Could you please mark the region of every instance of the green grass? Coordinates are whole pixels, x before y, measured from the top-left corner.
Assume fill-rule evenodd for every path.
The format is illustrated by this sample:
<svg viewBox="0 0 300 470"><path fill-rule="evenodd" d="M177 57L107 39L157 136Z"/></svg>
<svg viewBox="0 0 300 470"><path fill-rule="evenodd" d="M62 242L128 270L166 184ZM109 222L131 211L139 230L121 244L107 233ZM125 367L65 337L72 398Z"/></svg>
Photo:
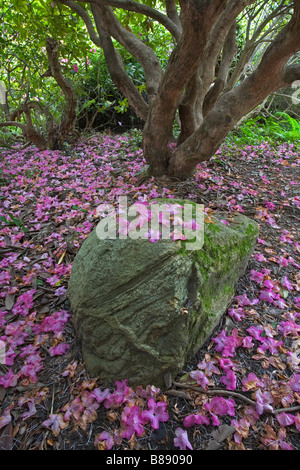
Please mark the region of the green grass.
<svg viewBox="0 0 300 470"><path fill-rule="evenodd" d="M300 122L284 112L277 112L267 118L263 116L259 116L249 119L236 129L231 132L226 139L228 143L239 145L256 145L264 142L268 142L274 145L285 142L299 145L300 137Z"/></svg>

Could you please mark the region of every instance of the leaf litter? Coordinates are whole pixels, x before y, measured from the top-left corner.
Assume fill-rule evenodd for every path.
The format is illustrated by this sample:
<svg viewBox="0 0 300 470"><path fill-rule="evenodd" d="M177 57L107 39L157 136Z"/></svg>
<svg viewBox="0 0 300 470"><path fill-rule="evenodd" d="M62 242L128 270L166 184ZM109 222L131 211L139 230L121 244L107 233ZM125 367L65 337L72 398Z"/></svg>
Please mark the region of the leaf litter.
<svg viewBox="0 0 300 470"><path fill-rule="evenodd" d="M2 148L0 162L2 174L0 198L0 344L5 346L5 360L0 362L0 448L20 450L74 449L193 450L300 450L300 444L300 313L299 236L300 206L299 153L293 145L285 144L273 147L266 143L242 148L223 145L209 162L199 165L195 176L184 182L166 178L141 177L146 166L141 150L129 135L95 135L78 142L72 151L39 151L33 147L11 151ZM245 274L237 284L235 296L211 337L174 381L166 380L167 389L164 393L152 384L134 389L116 377L115 387L105 389L100 378L90 377L85 369L72 323L67 287L73 259L84 240L99 221L98 206L105 203L116 205L120 195L126 195L129 201L146 201L155 197L184 198L204 204L208 223L214 210L224 210L223 224L231 225L235 213L240 212L259 222L260 233L257 245Z"/></svg>

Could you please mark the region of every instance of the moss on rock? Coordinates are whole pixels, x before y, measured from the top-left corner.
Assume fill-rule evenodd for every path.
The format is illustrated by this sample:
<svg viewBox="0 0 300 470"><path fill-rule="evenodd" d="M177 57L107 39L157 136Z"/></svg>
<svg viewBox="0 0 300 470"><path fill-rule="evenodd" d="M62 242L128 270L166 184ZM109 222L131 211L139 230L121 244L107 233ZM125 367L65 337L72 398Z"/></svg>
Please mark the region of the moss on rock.
<svg viewBox="0 0 300 470"><path fill-rule="evenodd" d="M214 214L211 218L211 223L204 223L204 243L201 249L191 250L186 242L167 240L150 243L147 239L99 240L94 231L85 241L74 260L69 285L69 294L75 327L80 341L86 366L91 375L98 376L104 383L111 384L116 380L127 379L132 386L152 384L164 388L163 375L168 372L175 376L209 336L225 311L234 294L235 284L244 271L257 239L258 229L255 222L240 214L231 215L229 225L222 223L225 214ZM192 201L176 201L168 199L159 202L186 204Z"/></svg>

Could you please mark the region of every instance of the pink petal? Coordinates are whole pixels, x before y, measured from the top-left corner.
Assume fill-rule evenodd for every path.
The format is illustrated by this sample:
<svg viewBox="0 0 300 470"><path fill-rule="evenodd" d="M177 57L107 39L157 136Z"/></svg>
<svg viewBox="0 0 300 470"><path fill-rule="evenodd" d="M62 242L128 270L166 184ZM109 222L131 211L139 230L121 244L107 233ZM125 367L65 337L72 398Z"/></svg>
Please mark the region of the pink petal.
<svg viewBox="0 0 300 470"><path fill-rule="evenodd" d="M277 413L276 417L278 421L281 426L286 426L294 424L295 420L295 419L294 415L287 413L283 412L278 414Z"/></svg>
<svg viewBox="0 0 300 470"><path fill-rule="evenodd" d="M176 438L174 440L174 446L179 447L181 451L182 450L186 450L187 447L192 450L193 450L193 448L188 438L187 431L183 430L182 428L178 427L175 431Z"/></svg>

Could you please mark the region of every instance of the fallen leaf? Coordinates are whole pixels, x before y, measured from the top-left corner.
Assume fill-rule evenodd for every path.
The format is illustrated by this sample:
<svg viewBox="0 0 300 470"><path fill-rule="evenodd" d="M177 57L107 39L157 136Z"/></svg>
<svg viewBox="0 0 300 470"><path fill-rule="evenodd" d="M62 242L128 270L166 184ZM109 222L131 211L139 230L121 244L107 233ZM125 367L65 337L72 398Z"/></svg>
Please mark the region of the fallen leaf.
<svg viewBox="0 0 300 470"><path fill-rule="evenodd" d="M118 418L116 414L113 410L111 410L106 414L106 418L107 418L109 422L115 422Z"/></svg>
<svg viewBox="0 0 300 470"><path fill-rule="evenodd" d="M0 450L11 450L13 445L13 428L12 423L10 423L1 431L0 436Z"/></svg>
<svg viewBox="0 0 300 470"><path fill-rule="evenodd" d="M216 450L220 449L221 445L221 443L234 433L237 429L233 426L227 425L226 424L218 427L212 434L214 440L211 440L208 445L206 449L207 450Z"/></svg>
<svg viewBox="0 0 300 470"><path fill-rule="evenodd" d="M58 264L59 266L61 264L66 254L66 251L64 251L59 259Z"/></svg>
<svg viewBox="0 0 300 470"><path fill-rule="evenodd" d="M221 444L214 440L210 441L206 448L206 450L217 450L221 448Z"/></svg>
<svg viewBox="0 0 300 470"><path fill-rule="evenodd" d="M5 309L9 311L10 310L13 308L15 301L15 295L7 293L5 299Z"/></svg>
<svg viewBox="0 0 300 470"><path fill-rule="evenodd" d="M237 430L236 429L234 426L226 425L226 424L218 427L212 434L212 435L217 442L222 442L226 439Z"/></svg>
<svg viewBox="0 0 300 470"><path fill-rule="evenodd" d="M172 379L170 371L168 371L168 372L164 374L164 381L167 389L171 387L172 385Z"/></svg>
<svg viewBox="0 0 300 470"><path fill-rule="evenodd" d="M172 390L167 390L165 393L168 395L170 395L182 398L187 400L191 400L191 397L189 393L184 391L179 390L175 390L171 389Z"/></svg>

